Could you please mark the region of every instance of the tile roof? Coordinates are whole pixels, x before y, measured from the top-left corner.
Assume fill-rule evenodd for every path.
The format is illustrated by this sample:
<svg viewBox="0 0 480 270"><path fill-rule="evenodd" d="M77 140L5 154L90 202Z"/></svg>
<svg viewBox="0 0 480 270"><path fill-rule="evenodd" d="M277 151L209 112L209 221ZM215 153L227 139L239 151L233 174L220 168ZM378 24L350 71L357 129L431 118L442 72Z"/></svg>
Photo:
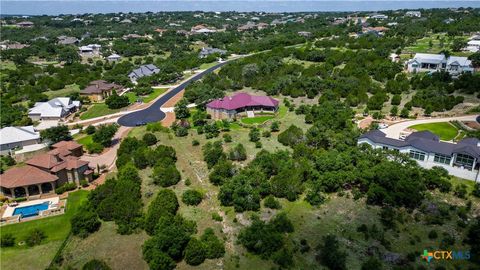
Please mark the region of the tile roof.
<svg viewBox="0 0 480 270"><path fill-rule="evenodd" d="M14 167L4 172L0 177L0 187L11 188L22 186L52 182L58 180L58 177L54 175L32 166L27 166L20 167Z"/></svg>
<svg viewBox="0 0 480 270"><path fill-rule="evenodd" d="M43 154L35 155L34 157L26 161L27 164L30 165L42 168L49 169L50 169L62 163L63 161L60 157L59 155L49 154L50 153L45 153Z"/></svg>
<svg viewBox="0 0 480 270"><path fill-rule="evenodd" d="M100 94L106 91L109 91L113 89L119 90L123 88L123 87L117 84L113 83L108 83L107 81L103 80L95 80L97 81L92 81L89 86L79 92L82 94Z"/></svg>
<svg viewBox="0 0 480 270"><path fill-rule="evenodd" d="M74 150L80 147L82 147L82 145L73 140L69 141L61 141L52 145L53 148L65 148L69 150Z"/></svg>
<svg viewBox="0 0 480 270"><path fill-rule="evenodd" d="M213 109L220 109L233 110L245 107L255 106L278 107L279 101L268 96L255 96L245 93L239 93L232 96L230 96L219 99L214 100L207 104L206 106Z"/></svg>

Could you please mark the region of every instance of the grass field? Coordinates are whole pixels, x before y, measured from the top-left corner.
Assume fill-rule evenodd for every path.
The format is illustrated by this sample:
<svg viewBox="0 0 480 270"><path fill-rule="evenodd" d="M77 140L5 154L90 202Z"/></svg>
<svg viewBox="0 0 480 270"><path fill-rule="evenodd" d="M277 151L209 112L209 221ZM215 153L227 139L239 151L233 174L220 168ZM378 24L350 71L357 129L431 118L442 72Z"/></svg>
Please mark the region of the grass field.
<svg viewBox="0 0 480 270"><path fill-rule="evenodd" d="M51 261L60 246L70 231L70 219L80 206L87 199L88 191L81 190L69 194L67 201L67 209L65 214L58 216L30 221L1 227L0 234L5 234L9 233L13 235L16 243L23 241L27 235L32 229L37 228L45 232L47 237L41 245L32 247L24 245L20 246L18 245L8 248L2 248L0 252L1 260L1 269L45 269Z"/></svg>
<svg viewBox="0 0 480 270"><path fill-rule="evenodd" d="M147 103L153 100L168 90L168 88L154 88L152 93L145 97L143 97L143 102L146 103Z"/></svg>
<svg viewBox="0 0 480 270"><path fill-rule="evenodd" d="M75 139L78 143L83 145L85 147L87 145L92 143L93 142L92 135L87 135L85 136L84 136L78 139Z"/></svg>
<svg viewBox="0 0 480 270"><path fill-rule="evenodd" d="M404 51L405 53L409 52L414 53L438 53L443 50L451 50L451 46L454 40L445 35L441 33L439 34L432 34L426 37L419 39L411 46L405 48ZM468 36L458 36L454 38L468 39ZM441 40L443 37L443 45L442 47ZM431 43L432 46L430 46L430 41ZM457 55L457 53L454 54Z"/></svg>
<svg viewBox="0 0 480 270"><path fill-rule="evenodd" d="M93 118L107 115L115 113L120 111L122 109L109 109L107 105L104 103L97 103L90 106L87 111L80 115L80 119L83 120L89 119Z"/></svg>
<svg viewBox="0 0 480 270"><path fill-rule="evenodd" d="M217 64L219 63L217 61L213 61L215 62L201 64L199 67L199 69L207 69L216 65Z"/></svg>
<svg viewBox="0 0 480 270"><path fill-rule="evenodd" d="M64 97L76 92L78 92L80 91L79 86L75 84L70 84L72 85L66 85L64 89L62 89L54 91L48 91L44 92L47 96L50 99L58 97Z"/></svg>
<svg viewBox="0 0 480 270"><path fill-rule="evenodd" d="M272 115L267 115L269 116L259 116L250 118L246 118L246 117L241 119L241 121L242 123L251 125L256 124L262 124L267 121L276 117Z"/></svg>
<svg viewBox="0 0 480 270"><path fill-rule="evenodd" d="M457 135L458 131L456 127L455 127L451 124L447 122L440 122L438 123L434 123L422 124L411 126L408 128L414 129L418 131L423 131L427 130L430 131L440 137L441 140L450 141L448 140L453 140Z"/></svg>

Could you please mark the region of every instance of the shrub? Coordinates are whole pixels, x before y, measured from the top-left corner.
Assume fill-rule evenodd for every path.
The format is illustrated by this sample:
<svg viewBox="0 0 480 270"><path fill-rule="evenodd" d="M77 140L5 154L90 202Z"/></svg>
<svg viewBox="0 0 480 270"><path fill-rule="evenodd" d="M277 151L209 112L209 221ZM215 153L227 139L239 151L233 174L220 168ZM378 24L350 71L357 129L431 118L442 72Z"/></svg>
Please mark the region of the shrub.
<svg viewBox="0 0 480 270"><path fill-rule="evenodd" d="M152 176L153 180L154 183L163 187L168 187L176 184L181 180L181 176L175 165L176 164L166 164L158 163L154 168Z"/></svg>
<svg viewBox="0 0 480 270"><path fill-rule="evenodd" d="M40 244L46 237L45 233L41 230L37 228L35 228L28 233L25 240L26 244L31 247Z"/></svg>
<svg viewBox="0 0 480 270"><path fill-rule="evenodd" d="M105 104L111 109L117 109L125 107L129 105L129 100L127 96L120 96L116 94L116 92L112 92L114 93L105 100Z"/></svg>
<svg viewBox="0 0 480 270"><path fill-rule="evenodd" d="M270 128L271 132L278 132L280 130L279 123L278 121L273 121L271 124Z"/></svg>
<svg viewBox="0 0 480 270"><path fill-rule="evenodd" d="M476 182L478 183L475 183L474 189L472 191L472 195L476 197L479 197L480 199L480 183Z"/></svg>
<svg viewBox="0 0 480 270"><path fill-rule="evenodd" d="M161 189L158 193L153 201L149 206L147 212L145 216L145 221L144 225L146 231L151 235L153 234L160 218L162 217L175 215L179 207L179 206L175 192L169 189Z"/></svg>
<svg viewBox="0 0 480 270"><path fill-rule="evenodd" d="M271 137L271 132L267 130L266 130L262 132L262 136L265 137Z"/></svg>
<svg viewBox="0 0 480 270"><path fill-rule="evenodd" d="M436 239L438 237L438 233L434 230L431 230L428 234L428 238L431 239Z"/></svg>
<svg viewBox="0 0 480 270"><path fill-rule="evenodd" d="M258 128L254 127L255 128L251 128L249 134L249 138L251 142L256 142L260 140L260 130Z"/></svg>
<svg viewBox="0 0 480 270"><path fill-rule="evenodd" d="M202 242L195 238L191 238L185 250L185 260L187 264L192 265L199 265L205 261L206 257L206 252L204 244Z"/></svg>
<svg viewBox="0 0 480 270"><path fill-rule="evenodd" d="M200 239L204 246L204 248L206 252L206 258L211 259L223 257L225 253L225 249L224 244L215 234L212 228L207 228L204 232Z"/></svg>
<svg viewBox="0 0 480 270"><path fill-rule="evenodd" d="M111 268L103 261L97 259L93 259L84 264L84 265L82 268L82 270L110 270Z"/></svg>
<svg viewBox="0 0 480 270"><path fill-rule="evenodd" d="M467 192L467 186L464 184L459 184L461 185L457 185L454 191L454 193L457 197L462 198L466 198Z"/></svg>
<svg viewBox="0 0 480 270"><path fill-rule="evenodd" d="M260 141L256 141L258 142L255 142L255 147L258 148L262 148L262 143Z"/></svg>
<svg viewBox="0 0 480 270"><path fill-rule="evenodd" d="M179 137L184 137L188 135L188 128L181 126L175 126L177 127L173 128L174 131L176 136Z"/></svg>
<svg viewBox="0 0 480 270"><path fill-rule="evenodd" d="M96 129L95 126L91 125L89 125L85 130L86 134L92 135L91 134L95 133Z"/></svg>
<svg viewBox="0 0 480 270"><path fill-rule="evenodd" d="M382 263L378 258L374 257L370 257L367 261L363 262L362 265L361 270L379 270L383 269Z"/></svg>
<svg viewBox="0 0 480 270"><path fill-rule="evenodd" d="M223 221L223 218L217 213L212 213L212 218L214 221L218 221L219 222Z"/></svg>
<svg viewBox="0 0 480 270"><path fill-rule="evenodd" d="M318 256L316 257L319 262L330 269L334 269L339 270L347 269L346 264L346 259L347 253L340 249L339 243L336 237L332 235L328 235L323 238L323 243L318 246L317 249L319 252Z"/></svg>
<svg viewBox="0 0 480 270"><path fill-rule="evenodd" d="M145 144L149 146L154 145L157 143L157 139L155 135L151 133L145 133L142 139L145 143Z"/></svg>
<svg viewBox="0 0 480 270"><path fill-rule="evenodd" d="M112 143L112 139L120 126L117 124L113 124L105 125L105 124L98 127L97 126L97 131L93 134L92 138L93 142L98 143L105 147L109 147Z"/></svg>
<svg viewBox="0 0 480 270"><path fill-rule="evenodd" d="M0 242L0 246L3 247L10 247L14 246L15 242L15 238L12 234L8 233L2 233L1 235Z"/></svg>
<svg viewBox="0 0 480 270"><path fill-rule="evenodd" d="M73 190L77 188L76 184L73 182L68 182L70 183L66 183L55 189L56 194L61 194L65 192Z"/></svg>
<svg viewBox="0 0 480 270"><path fill-rule="evenodd" d="M88 181L85 179L84 179L80 181L80 185L83 187L88 187L89 185Z"/></svg>
<svg viewBox="0 0 480 270"><path fill-rule="evenodd" d="M193 141L192 139L192 146L196 146L200 145L200 142L198 140L194 139Z"/></svg>
<svg viewBox="0 0 480 270"><path fill-rule="evenodd" d="M264 201L264 206L268 208L275 209L280 209L281 207L280 203L276 200L274 196L270 195L266 197Z"/></svg>
<svg viewBox="0 0 480 270"><path fill-rule="evenodd" d="M302 142L304 139L304 135L302 129L293 125L292 124L289 128L278 135L278 141L284 145L293 147L295 145Z"/></svg>
<svg viewBox="0 0 480 270"><path fill-rule="evenodd" d="M230 150L229 154L229 158L230 160L239 161L243 161L247 159L247 156L245 147L241 144L239 142L234 148Z"/></svg>
<svg viewBox="0 0 480 270"><path fill-rule="evenodd" d="M196 205L200 204L203 198L203 197L202 193L196 190L190 189L191 190L186 190L182 195L182 202L183 202L188 205Z"/></svg>
<svg viewBox="0 0 480 270"><path fill-rule="evenodd" d="M225 134L224 133L223 138L226 143L232 142L232 138L230 134Z"/></svg>
<svg viewBox="0 0 480 270"><path fill-rule="evenodd" d="M90 234L97 231L101 227L101 223L96 213L93 211L86 209L82 209L73 216L71 220L71 230L74 235L77 235L82 238L86 238Z"/></svg>
<svg viewBox="0 0 480 270"><path fill-rule="evenodd" d="M88 153L92 154L96 154L101 153L104 149L104 147L99 143L93 142L86 145L86 150L87 148Z"/></svg>

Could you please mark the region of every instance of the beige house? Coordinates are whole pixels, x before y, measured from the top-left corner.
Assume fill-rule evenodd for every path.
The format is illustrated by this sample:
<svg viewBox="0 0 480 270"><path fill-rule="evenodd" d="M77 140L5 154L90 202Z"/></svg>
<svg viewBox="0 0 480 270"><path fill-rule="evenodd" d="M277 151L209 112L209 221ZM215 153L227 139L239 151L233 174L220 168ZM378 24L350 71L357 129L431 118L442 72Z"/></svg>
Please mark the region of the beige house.
<svg viewBox="0 0 480 270"><path fill-rule="evenodd" d="M84 89L80 90L80 95L85 96L86 96L93 102L97 102L102 101L113 94L115 92L119 92L123 87L117 84L113 83L108 83L107 81L103 80L95 80L97 81L92 81L89 86Z"/></svg>

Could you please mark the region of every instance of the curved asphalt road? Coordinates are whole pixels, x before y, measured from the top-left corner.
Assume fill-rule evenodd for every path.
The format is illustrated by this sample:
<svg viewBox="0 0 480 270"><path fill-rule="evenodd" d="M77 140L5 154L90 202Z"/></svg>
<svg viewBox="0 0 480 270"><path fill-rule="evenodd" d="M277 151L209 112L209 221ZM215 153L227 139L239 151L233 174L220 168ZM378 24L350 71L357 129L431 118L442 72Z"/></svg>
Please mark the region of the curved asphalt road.
<svg viewBox="0 0 480 270"><path fill-rule="evenodd" d="M228 63L230 61L226 61L218 64L205 70L202 72L195 75L186 81L185 81L178 86L166 93L147 108L127 114L119 118L118 122L121 126L132 127L136 126L140 123L145 122L143 123L157 122L163 120L165 117L165 113L160 110L160 109L166 102L188 86L190 83L198 80L207 74L208 74Z"/></svg>

